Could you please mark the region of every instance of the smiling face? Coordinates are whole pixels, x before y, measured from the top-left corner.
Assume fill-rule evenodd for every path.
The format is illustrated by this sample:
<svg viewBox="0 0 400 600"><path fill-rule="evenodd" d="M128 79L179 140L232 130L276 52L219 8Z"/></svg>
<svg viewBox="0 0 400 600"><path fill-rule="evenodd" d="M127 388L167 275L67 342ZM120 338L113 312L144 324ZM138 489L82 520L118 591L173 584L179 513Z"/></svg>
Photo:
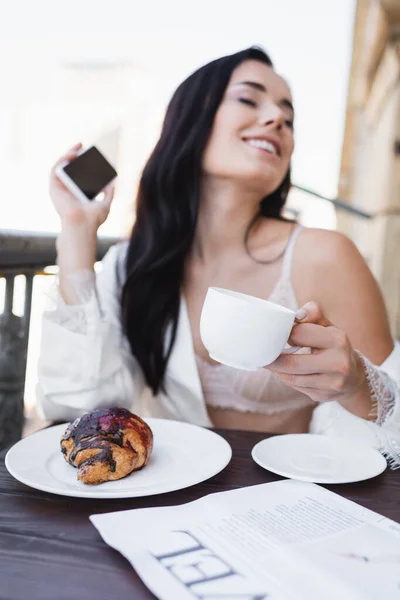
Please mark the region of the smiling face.
<svg viewBox="0 0 400 600"><path fill-rule="evenodd" d="M215 118L211 134L207 144L203 158L203 171L206 176L239 181L258 191L261 197L268 195L278 188L288 171L294 147L293 126L294 116L290 91L284 80L265 64L254 60L246 60L234 70Z"/></svg>

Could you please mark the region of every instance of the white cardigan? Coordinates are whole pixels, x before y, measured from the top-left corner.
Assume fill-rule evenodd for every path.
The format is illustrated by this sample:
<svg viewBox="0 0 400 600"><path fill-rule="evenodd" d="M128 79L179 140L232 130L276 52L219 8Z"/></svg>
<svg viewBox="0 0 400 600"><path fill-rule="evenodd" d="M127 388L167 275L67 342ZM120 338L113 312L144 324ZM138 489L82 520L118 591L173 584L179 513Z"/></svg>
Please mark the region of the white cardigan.
<svg viewBox="0 0 400 600"><path fill-rule="evenodd" d="M120 315L120 294L124 278L124 260L128 243L121 243L111 248L102 262L102 267L82 304L67 307L59 298L55 310L44 313L37 392L38 414L47 419L68 421L96 408L116 405L127 408L144 417L159 417L179 420L207 427L212 427L205 404L195 359L190 326L185 302L182 297L176 340L167 367L165 379L166 394L162 393L153 396L146 384L140 367L131 352L127 339L122 330ZM396 467L400 465L400 346L396 345L395 350L380 367L374 367L378 377L385 377L391 387L393 397L390 412L381 427L352 415L336 402L321 404L314 411L309 431L330 435L356 437L382 450Z"/></svg>

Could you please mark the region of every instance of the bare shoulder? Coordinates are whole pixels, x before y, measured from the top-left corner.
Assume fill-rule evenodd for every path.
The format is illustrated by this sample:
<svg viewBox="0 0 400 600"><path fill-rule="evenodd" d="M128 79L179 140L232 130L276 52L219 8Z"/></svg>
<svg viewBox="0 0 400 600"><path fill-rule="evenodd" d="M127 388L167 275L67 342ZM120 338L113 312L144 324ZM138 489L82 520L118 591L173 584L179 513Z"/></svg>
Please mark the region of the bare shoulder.
<svg viewBox="0 0 400 600"><path fill-rule="evenodd" d="M298 287L300 298L304 293L307 297L311 294L319 301L327 295L341 288L350 284L350 289L358 288L365 291L369 288L378 287L366 262L354 243L346 236L339 232L314 228L305 228L301 233L297 242L293 260L293 284Z"/></svg>
<svg viewBox="0 0 400 600"><path fill-rule="evenodd" d="M364 262L363 258L353 242L345 235L339 232L315 228L305 228L301 233L299 237L297 252L304 259L311 262L316 267L321 266L325 267L330 264L337 265L339 259L349 259Z"/></svg>
<svg viewBox="0 0 400 600"><path fill-rule="evenodd" d="M328 319L346 332L355 345L375 362L381 362L391 350L392 344L385 305L380 288L363 257L351 240L339 232L310 228L302 231L297 242L293 259L292 282L299 304L303 304L311 300L317 301Z"/></svg>
<svg viewBox="0 0 400 600"><path fill-rule="evenodd" d="M316 293L332 286L345 285L347 280L361 279L372 284L374 280L366 262L354 243L346 236L339 232L313 228L306 228L301 233L297 242L293 260L293 280L302 280L304 284L310 286L312 292Z"/></svg>

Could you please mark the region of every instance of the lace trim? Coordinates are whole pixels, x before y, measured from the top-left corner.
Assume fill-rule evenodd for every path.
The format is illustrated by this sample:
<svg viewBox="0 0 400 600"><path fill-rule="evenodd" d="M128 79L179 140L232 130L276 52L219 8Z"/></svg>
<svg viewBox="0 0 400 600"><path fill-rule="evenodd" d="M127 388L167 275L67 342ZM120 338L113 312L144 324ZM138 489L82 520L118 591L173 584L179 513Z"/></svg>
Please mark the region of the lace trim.
<svg viewBox="0 0 400 600"><path fill-rule="evenodd" d="M380 428L376 435L378 442L378 449L386 459L390 468L394 470L400 469L400 441L399 430L395 431L388 428Z"/></svg>
<svg viewBox="0 0 400 600"><path fill-rule="evenodd" d="M378 427L375 431L379 450L387 460L388 464L391 469L400 469L400 437L398 426L392 427L390 421L396 407L396 388L395 384L389 375L373 364L364 356L358 352L363 364L370 392L373 405L373 415L377 417L375 423Z"/></svg>
<svg viewBox="0 0 400 600"><path fill-rule="evenodd" d="M281 277L278 281L276 285L268 298L268 301L284 306L292 310L297 311L299 307L292 285L291 280L287 278Z"/></svg>
<svg viewBox="0 0 400 600"><path fill-rule="evenodd" d="M364 356L358 352L363 364L365 374L370 392L373 407L371 415L376 416L375 423L380 426L384 425L393 413L396 401L396 394L395 387L390 377L384 372L374 365Z"/></svg>

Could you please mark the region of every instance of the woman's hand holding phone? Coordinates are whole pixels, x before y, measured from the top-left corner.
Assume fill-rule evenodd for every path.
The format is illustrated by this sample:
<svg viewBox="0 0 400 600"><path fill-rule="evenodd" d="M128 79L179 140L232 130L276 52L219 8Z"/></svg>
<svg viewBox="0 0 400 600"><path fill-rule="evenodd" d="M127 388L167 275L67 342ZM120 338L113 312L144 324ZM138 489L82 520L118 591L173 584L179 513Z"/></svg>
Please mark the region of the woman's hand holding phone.
<svg viewBox="0 0 400 600"><path fill-rule="evenodd" d="M50 194L52 201L61 220L61 232L57 240L57 246L59 273L59 287L61 296L67 304L79 304L81 299L76 282L82 273L90 271L94 274L94 266L96 259L97 231L107 218L109 213L115 187L111 183L104 191L104 198L100 201L92 201L82 202L66 187L56 174L57 167L63 163L71 161L79 155L82 145L78 143L56 162L50 174Z"/></svg>
<svg viewBox="0 0 400 600"><path fill-rule="evenodd" d="M83 145L79 143L74 146L63 156L59 159L52 169L50 179L50 195L57 212L59 215L63 226L66 225L70 226L74 224L78 226L84 224L91 227L96 230L104 223L107 218L109 213L114 192L114 185L112 182L104 191L104 197L101 201L91 202L82 202L67 188L57 175L57 167L62 164L70 161L77 157Z"/></svg>

